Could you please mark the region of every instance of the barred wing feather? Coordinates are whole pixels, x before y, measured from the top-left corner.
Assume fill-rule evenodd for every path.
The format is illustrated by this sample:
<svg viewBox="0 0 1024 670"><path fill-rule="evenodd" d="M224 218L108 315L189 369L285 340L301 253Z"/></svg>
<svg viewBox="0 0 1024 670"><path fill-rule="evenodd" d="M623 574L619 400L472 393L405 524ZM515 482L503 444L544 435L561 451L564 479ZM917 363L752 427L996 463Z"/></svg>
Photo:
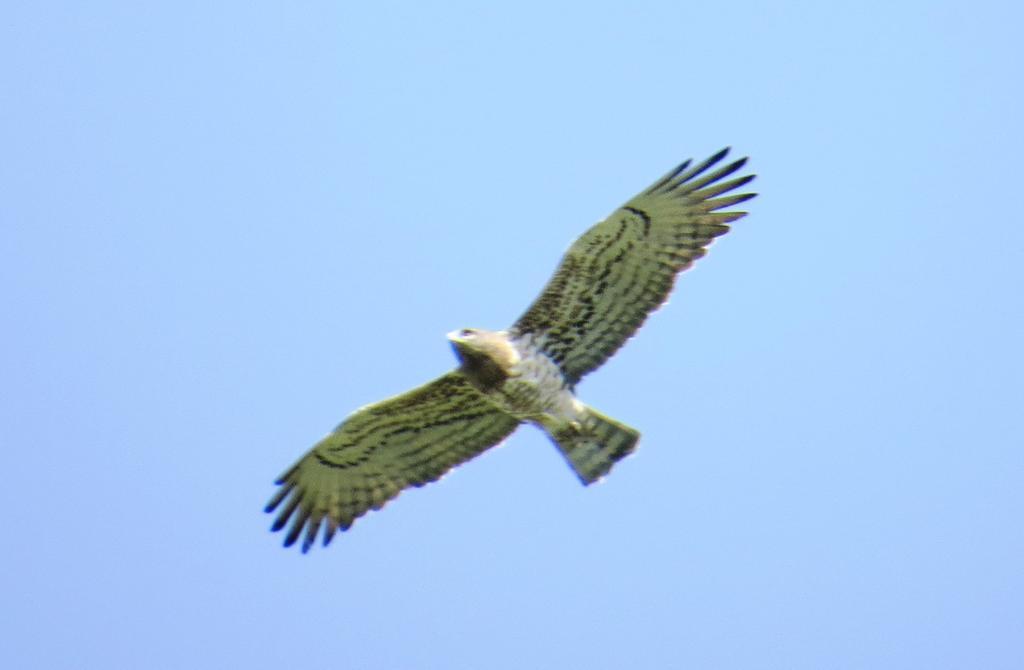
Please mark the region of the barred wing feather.
<svg viewBox="0 0 1024 670"><path fill-rule="evenodd" d="M267 513L280 509L272 528L279 531L291 522L284 544L288 547L302 537L302 550L308 552L323 525L323 544L327 545L338 530L347 530L357 518L371 509L379 509L407 487L419 486L436 480L449 470L499 443L515 429L519 422L490 403L460 374L454 371L412 391L357 410L278 479L279 490L266 506Z"/></svg>
<svg viewBox="0 0 1024 670"><path fill-rule="evenodd" d="M747 215L741 211L720 211L755 197L753 193L725 195L749 183L755 177L751 175L725 180L746 165L746 158L716 168L728 152L728 148L692 167L686 161L582 235L568 250L551 280L525 314L512 326L513 335L531 335L558 366L572 385L612 356L641 326L649 314L667 299L677 275L702 256L713 239L729 230L728 223Z"/></svg>

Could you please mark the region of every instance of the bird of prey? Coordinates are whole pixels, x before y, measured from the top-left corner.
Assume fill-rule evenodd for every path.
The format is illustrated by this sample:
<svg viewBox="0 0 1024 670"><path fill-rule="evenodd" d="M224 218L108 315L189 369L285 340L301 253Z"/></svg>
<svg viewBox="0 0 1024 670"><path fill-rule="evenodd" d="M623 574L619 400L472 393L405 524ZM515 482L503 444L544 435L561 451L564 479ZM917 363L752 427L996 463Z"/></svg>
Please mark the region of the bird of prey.
<svg viewBox="0 0 1024 670"><path fill-rule="evenodd" d="M668 297L677 275L706 253L707 246L747 212L726 209L755 197L753 193L731 194L752 180L754 175L731 177L746 164L746 158L722 165L728 148L699 163L684 162L579 237L566 252L549 283L522 316L507 330L460 329L447 334L460 366L417 389L358 409L276 480L280 487L266 506L266 513L280 509L272 528L275 532L290 524L283 543L289 547L301 537L303 553L313 545L322 527L324 546L370 509L377 510L407 487L422 486L505 439L522 423L531 423L546 433L585 486L598 480L637 446L639 431L606 416L577 399L574 386L616 352Z"/></svg>

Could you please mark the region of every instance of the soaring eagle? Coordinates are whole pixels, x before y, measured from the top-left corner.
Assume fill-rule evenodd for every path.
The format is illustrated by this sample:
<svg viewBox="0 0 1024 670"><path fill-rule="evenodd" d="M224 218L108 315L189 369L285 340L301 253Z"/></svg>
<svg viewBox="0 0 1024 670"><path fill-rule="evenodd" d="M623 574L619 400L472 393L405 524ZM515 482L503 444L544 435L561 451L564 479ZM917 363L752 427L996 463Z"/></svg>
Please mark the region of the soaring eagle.
<svg viewBox="0 0 1024 670"><path fill-rule="evenodd" d="M524 422L537 426L547 434L585 486L596 481L636 447L640 432L604 415L576 399L575 384L614 354L668 297L677 275L706 253L707 246L747 212L723 210L755 197L753 193L729 194L753 180L754 175L728 178L745 166L746 158L722 165L726 149L695 165L684 162L582 235L570 247L550 281L528 310L508 330L461 329L448 334L460 366L415 390L358 409L276 480L280 487L266 506L266 513L280 509L271 529L279 531L291 522L283 544L288 547L302 537L302 551L308 551L323 526L323 545L370 509L379 509L407 487L424 485L502 441Z"/></svg>

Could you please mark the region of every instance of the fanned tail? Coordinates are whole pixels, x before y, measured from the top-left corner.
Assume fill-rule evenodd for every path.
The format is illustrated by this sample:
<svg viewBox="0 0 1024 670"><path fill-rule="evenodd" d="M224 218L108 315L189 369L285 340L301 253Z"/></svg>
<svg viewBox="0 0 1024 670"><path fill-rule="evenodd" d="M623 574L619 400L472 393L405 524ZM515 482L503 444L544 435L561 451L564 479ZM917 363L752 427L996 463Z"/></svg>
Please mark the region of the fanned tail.
<svg viewBox="0 0 1024 670"><path fill-rule="evenodd" d="M569 424L548 433L571 467L584 485L589 485L606 475L617 462L634 451L640 436L639 431L612 419L587 406L585 416L579 423Z"/></svg>

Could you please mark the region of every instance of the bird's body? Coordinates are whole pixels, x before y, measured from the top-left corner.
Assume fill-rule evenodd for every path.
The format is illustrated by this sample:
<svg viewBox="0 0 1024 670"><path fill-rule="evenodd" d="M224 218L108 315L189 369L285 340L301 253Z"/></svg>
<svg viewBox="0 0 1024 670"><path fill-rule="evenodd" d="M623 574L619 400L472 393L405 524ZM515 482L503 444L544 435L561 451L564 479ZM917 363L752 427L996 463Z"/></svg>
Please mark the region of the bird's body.
<svg viewBox="0 0 1024 670"><path fill-rule="evenodd" d="M530 308L508 330L465 329L448 334L460 363L458 368L415 390L357 410L277 481L282 487L266 506L269 513L284 504L272 528L277 531L292 521L284 543L290 545L303 535L303 551L311 547L322 525L324 545L369 509L378 509L406 487L423 485L501 441L524 422L532 423L547 433L584 484L595 482L635 448L640 432L587 406L576 397L575 388L580 379L608 359L667 297L678 273L700 258L713 238L729 230L725 224L744 216L745 212L717 211L753 197L754 193L717 197L753 180L753 175L721 181L742 167L746 158L710 171L726 155L727 149L693 167L687 161L581 236L565 254L554 276Z"/></svg>
<svg viewBox="0 0 1024 670"><path fill-rule="evenodd" d="M487 331L476 329L464 329L448 336L461 363L458 371L466 377L472 385L503 411L523 421L541 422L546 415L570 421L577 419L578 409L573 394L560 370L533 341L532 337L511 338L507 331Z"/></svg>
<svg viewBox="0 0 1024 670"><path fill-rule="evenodd" d="M549 435L584 484L589 484L606 474L613 464L632 451L639 437L638 431L608 419L577 399L563 372L545 352L543 339L529 334L515 336L506 331L486 331L478 329L464 329L448 336L462 365L456 370L501 411L521 421L532 423Z"/></svg>

